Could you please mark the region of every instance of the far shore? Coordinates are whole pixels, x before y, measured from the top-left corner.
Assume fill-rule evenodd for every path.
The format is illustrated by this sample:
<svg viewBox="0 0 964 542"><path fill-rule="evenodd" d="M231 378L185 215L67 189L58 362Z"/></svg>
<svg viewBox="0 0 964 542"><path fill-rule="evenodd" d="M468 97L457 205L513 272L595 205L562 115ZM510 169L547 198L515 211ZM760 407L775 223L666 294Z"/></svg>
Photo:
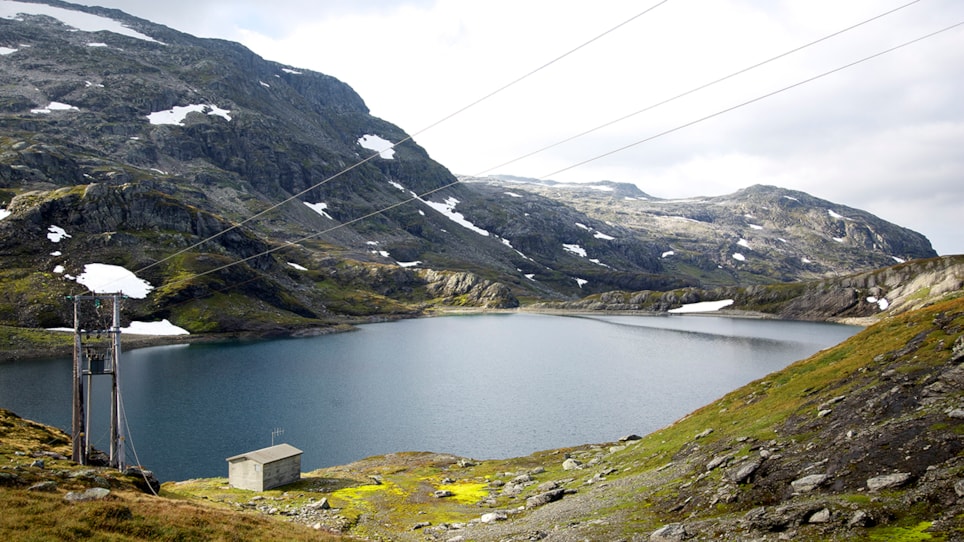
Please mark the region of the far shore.
<svg viewBox="0 0 964 542"><path fill-rule="evenodd" d="M435 307L419 316L386 315L364 319L356 319L329 326L298 329L285 331L275 330L268 332L234 332L182 335L140 335L126 332L122 336L122 348L126 351L147 347L184 344L211 343L229 341L308 337L353 331L357 325L395 321L408 318L423 318L468 315L529 313L577 317L587 317L604 315L617 316L662 317L721 317L755 319L778 319L773 315L761 312L724 309L715 311L683 313L679 314L664 312L637 310L588 310L521 307L510 309L499 309L476 307ZM14 347L0 350L0 362L73 356L72 345L54 346L26 345L21 348ZM867 327L874 322L874 318L824 319L827 322ZM53 333L72 334L67 331L49 331Z"/></svg>

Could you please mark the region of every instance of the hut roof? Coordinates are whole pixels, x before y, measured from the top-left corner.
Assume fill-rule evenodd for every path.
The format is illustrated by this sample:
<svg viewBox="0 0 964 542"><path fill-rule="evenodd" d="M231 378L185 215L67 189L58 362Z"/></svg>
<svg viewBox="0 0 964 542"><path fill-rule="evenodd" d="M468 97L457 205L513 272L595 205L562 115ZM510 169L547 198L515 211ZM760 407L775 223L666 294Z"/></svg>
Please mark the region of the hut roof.
<svg viewBox="0 0 964 542"><path fill-rule="evenodd" d="M276 445L226 458L226 461L231 462L246 459L254 461L261 464L265 464L302 454L302 451L286 443Z"/></svg>

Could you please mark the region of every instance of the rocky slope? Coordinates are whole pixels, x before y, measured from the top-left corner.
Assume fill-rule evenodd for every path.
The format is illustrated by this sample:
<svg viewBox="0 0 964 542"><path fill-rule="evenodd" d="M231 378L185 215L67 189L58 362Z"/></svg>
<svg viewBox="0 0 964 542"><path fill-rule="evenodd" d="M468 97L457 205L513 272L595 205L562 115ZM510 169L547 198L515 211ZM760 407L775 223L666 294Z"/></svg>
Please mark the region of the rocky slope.
<svg viewBox="0 0 964 542"><path fill-rule="evenodd" d="M125 319L168 319L192 332L282 333L352 321L357 318L407 316L439 304L509 308L532 299L570 299L592 293L758 284L870 270L904 259L935 256L926 238L861 212L794 192L758 186L727 197L685 202L657 201L631 186L608 183L564 190L553 184L459 181L395 125L370 115L364 101L349 86L329 76L264 60L238 44L194 37L117 11L53 1L3 2L11 16L0 18L0 249L0 326L53 327L68 325L71 317L63 296L82 290L74 280L91 262L123 266L155 287L149 297L125 305ZM75 21L80 13L102 24L89 27ZM390 152L377 145L396 143Z"/></svg>
<svg viewBox="0 0 964 542"><path fill-rule="evenodd" d="M844 342L751 383L647 436L630 435L611 442L538 452L526 457L485 461L434 453L396 453L303 474L301 482L259 494L227 487L225 478L164 483L160 498L146 499L125 489L117 474L88 468L81 474L56 454L68 441L61 433L3 414L0 420L0 506L21 512L0 519L0 535L15 540L29 527L37 534L66 532L32 512L40 501L46 517L109 539L124 540L147 523L153 529L186 529L174 523L189 502L194 525L205 525L216 512L221 530L206 539L306 537L313 533L342 533L360 539L412 541L753 540L957 540L964 536L964 462L964 289L937 295L928 294ZM113 491L109 499L70 504L68 496L98 485ZM279 523L291 530L282 535L265 534ZM171 506L180 507L177 513L160 512ZM21 436L30 427L31 439Z"/></svg>
<svg viewBox="0 0 964 542"><path fill-rule="evenodd" d="M586 311L622 311L648 313L664 313L690 304L726 300L733 301L724 311L787 319L825 321L830 320L861 324L922 306L935 297L964 288L964 256L949 256L922 260L917 260L862 273L821 280L743 287L724 287L711 289L685 288L667 291L614 291L566 302L546 302L534 304L534 308Z"/></svg>

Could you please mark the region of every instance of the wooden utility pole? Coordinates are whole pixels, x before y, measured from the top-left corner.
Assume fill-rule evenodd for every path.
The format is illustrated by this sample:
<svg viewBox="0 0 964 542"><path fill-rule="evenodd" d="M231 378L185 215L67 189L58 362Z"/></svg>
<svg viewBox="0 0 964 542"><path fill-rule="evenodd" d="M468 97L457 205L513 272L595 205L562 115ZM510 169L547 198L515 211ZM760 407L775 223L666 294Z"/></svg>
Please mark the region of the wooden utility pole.
<svg viewBox="0 0 964 542"><path fill-rule="evenodd" d="M119 363L121 349L120 336L120 302L125 296L119 293L75 296L68 297L74 301L74 355L72 371L72 459L81 464L88 464L92 448L89 429L91 416L90 401L92 393L92 377L98 375L111 375L109 465L121 469L125 466L120 408ZM111 303L110 325L101 310L106 301ZM87 376L85 385L83 376Z"/></svg>

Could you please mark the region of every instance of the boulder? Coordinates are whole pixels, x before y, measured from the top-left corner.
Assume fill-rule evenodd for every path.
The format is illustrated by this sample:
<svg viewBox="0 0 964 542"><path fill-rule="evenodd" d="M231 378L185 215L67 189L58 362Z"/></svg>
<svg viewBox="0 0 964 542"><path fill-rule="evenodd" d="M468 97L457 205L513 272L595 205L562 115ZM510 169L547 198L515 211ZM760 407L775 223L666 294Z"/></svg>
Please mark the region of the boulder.
<svg viewBox="0 0 964 542"><path fill-rule="evenodd" d="M479 518L482 523L492 523L498 521L505 521L508 517L506 513L500 511L498 512L491 512L484 514Z"/></svg>
<svg viewBox="0 0 964 542"><path fill-rule="evenodd" d="M655 542L676 542L684 540L688 537L688 533L683 525L678 523L674 523L666 525L655 531L650 535L650 541Z"/></svg>
<svg viewBox="0 0 964 542"><path fill-rule="evenodd" d="M753 460L734 468L727 472L727 478L735 483L740 484L746 481L758 470L762 463L760 460Z"/></svg>
<svg viewBox="0 0 964 542"><path fill-rule="evenodd" d="M866 481L866 485L870 491L877 491L890 488L898 487L906 483L911 477L911 473L895 473L871 478Z"/></svg>
<svg viewBox="0 0 964 542"><path fill-rule="evenodd" d="M564 461L562 466L564 470L575 470L581 468L582 464L581 462L572 458L569 458Z"/></svg>
<svg viewBox="0 0 964 542"><path fill-rule="evenodd" d="M540 506L562 499L565 493L565 490L560 488L552 490L536 495L529 497L526 501L526 508L534 508Z"/></svg>
<svg viewBox="0 0 964 542"><path fill-rule="evenodd" d="M105 499L110 493L110 491L106 489L97 487L99 488L90 488L81 493L72 491L67 493L64 497L65 500L69 502L84 502Z"/></svg>
<svg viewBox="0 0 964 542"><path fill-rule="evenodd" d="M825 482L830 477L825 474L812 474L793 481L791 483L793 490L798 493L804 493L809 492Z"/></svg>

